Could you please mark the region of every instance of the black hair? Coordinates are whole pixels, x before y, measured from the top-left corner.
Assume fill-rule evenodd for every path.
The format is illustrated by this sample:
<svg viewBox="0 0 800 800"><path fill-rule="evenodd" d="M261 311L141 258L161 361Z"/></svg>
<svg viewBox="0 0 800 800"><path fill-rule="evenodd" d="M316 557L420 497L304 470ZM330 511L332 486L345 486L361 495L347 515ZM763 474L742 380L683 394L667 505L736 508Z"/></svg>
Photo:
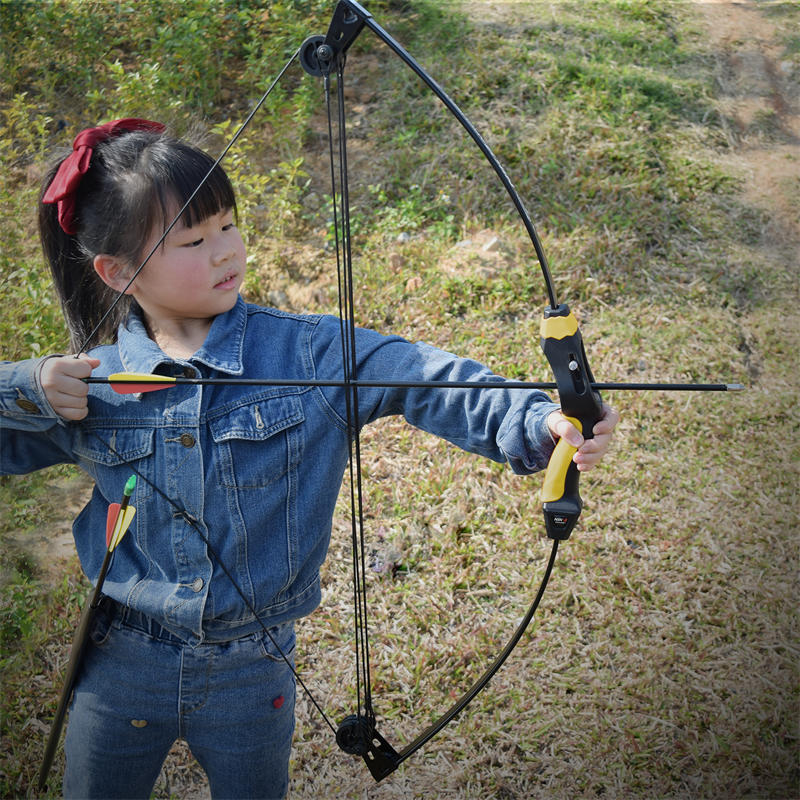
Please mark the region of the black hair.
<svg viewBox="0 0 800 800"><path fill-rule="evenodd" d="M100 279L92 265L97 254L112 254L136 268L147 254L142 249L157 227L163 232L212 168L214 160L200 149L164 133L138 131L123 133L96 145L90 167L76 190L75 217L76 235L66 234L59 225L57 204L39 203L39 228L44 255L49 264L69 331L72 349L115 340L118 325L127 316L132 299L124 296L90 341L85 340L117 298L117 293ZM216 166L183 214L183 222L188 228L223 210L237 210L233 188L223 168ZM45 177L42 196L56 173L60 162L55 164Z"/></svg>

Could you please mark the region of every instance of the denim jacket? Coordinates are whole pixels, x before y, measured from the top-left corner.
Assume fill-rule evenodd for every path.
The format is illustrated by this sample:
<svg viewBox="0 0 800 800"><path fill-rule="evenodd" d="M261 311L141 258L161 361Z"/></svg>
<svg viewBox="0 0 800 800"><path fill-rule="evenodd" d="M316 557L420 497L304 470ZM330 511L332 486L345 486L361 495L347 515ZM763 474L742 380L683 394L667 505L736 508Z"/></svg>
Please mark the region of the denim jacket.
<svg viewBox="0 0 800 800"><path fill-rule="evenodd" d="M298 387L178 385L165 391L119 396L107 385L91 385L88 416L80 422L67 422L54 415L38 382L39 359L0 365L0 473L24 473L58 463L76 463L95 479L94 495L73 524L77 550L85 573L94 581L104 556L108 503L119 502L132 465L142 474L130 503L137 509L133 526L117 550L103 591L121 603L139 610L190 643L235 639L260 629L260 625L209 552L202 538L158 491L164 492L193 517L266 626L276 625L309 614L320 602L319 570L328 550L333 512L348 458L345 390L340 387ZM498 382L492 390L359 388L358 424L401 413L410 424L446 439L464 449L510 465L516 473L525 474L545 467L554 446L545 419L557 406L542 392L503 389L503 380L475 361L459 358L427 345L359 329L356 337L357 377L365 381L467 380ZM328 316L302 316L246 304L240 298L233 309L215 319L204 345L187 362L171 359L148 337L141 319L133 313L119 330L117 343L96 348L90 354L102 360L95 377L122 371L188 376L338 380L342 372L339 320Z"/></svg>

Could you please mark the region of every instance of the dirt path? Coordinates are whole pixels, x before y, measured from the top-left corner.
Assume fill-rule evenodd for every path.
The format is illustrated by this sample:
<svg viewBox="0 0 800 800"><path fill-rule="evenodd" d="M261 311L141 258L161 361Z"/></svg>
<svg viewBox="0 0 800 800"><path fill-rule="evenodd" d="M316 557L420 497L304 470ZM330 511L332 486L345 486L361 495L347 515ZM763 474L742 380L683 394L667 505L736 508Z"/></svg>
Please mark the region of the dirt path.
<svg viewBox="0 0 800 800"><path fill-rule="evenodd" d="M764 232L767 243L798 264L798 244L800 240L800 101L800 67L785 57L776 26L754 0L727 2L721 0L705 0L695 4L712 40L718 47L715 74L718 87L720 117L732 150L721 161L727 169L745 180L745 200L771 215L771 226Z"/></svg>

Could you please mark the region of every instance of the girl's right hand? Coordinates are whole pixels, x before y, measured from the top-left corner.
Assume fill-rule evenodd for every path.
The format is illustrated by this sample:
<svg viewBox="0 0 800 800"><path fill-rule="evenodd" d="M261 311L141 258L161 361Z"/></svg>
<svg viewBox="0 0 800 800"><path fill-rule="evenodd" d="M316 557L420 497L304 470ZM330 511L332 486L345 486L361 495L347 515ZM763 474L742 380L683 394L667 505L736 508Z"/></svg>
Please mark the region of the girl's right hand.
<svg viewBox="0 0 800 800"><path fill-rule="evenodd" d="M88 413L88 397L89 385L81 379L91 376L93 369L100 365L100 360L81 353L80 357L68 356L60 356L49 358L43 363L40 374L40 383L47 399L54 411L62 418L75 421L83 419Z"/></svg>

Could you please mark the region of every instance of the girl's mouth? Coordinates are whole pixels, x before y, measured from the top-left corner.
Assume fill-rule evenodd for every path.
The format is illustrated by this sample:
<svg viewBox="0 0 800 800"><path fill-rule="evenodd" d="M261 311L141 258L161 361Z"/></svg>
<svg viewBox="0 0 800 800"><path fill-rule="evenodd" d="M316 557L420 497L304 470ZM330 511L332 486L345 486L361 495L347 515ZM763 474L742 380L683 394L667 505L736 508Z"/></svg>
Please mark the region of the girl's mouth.
<svg viewBox="0 0 800 800"><path fill-rule="evenodd" d="M227 273L221 281L214 285L214 289L226 290L228 289L235 288L236 284L237 277L237 273L231 272L232 273Z"/></svg>

